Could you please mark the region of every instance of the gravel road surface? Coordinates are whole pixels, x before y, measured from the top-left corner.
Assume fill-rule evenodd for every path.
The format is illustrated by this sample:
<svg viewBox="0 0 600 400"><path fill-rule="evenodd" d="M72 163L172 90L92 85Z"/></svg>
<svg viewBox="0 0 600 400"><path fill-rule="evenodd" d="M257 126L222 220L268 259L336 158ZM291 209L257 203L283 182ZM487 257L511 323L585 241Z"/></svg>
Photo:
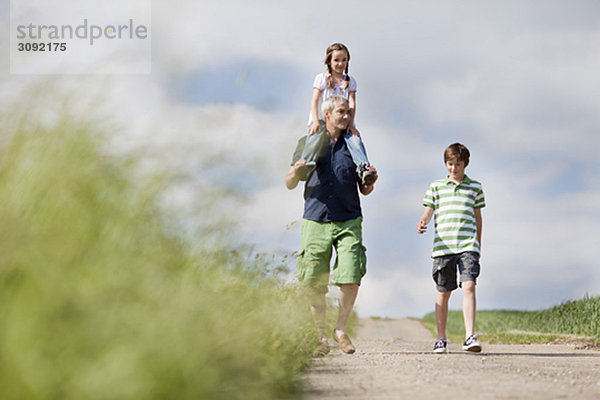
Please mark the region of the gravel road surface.
<svg viewBox="0 0 600 400"><path fill-rule="evenodd" d="M576 345L493 345L482 342L483 352L476 354L461 351L461 343L449 343L448 354L438 355L431 352L435 338L415 319L361 319L361 325L353 342L358 350L352 355L343 354L336 346L326 357L315 359L314 366L305 376L307 394L304 399L473 399L567 399L600 400L600 352L581 348Z"/></svg>

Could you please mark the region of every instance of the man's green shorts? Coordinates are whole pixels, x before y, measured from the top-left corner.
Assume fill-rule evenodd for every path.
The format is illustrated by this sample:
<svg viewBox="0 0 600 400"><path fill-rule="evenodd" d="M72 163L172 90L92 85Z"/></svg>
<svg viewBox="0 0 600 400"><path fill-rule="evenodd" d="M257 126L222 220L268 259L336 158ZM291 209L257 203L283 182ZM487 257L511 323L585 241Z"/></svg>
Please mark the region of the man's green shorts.
<svg viewBox="0 0 600 400"><path fill-rule="evenodd" d="M318 292L327 292L330 270L330 263L333 247L336 251L336 259L333 268L333 281L336 285L345 284L360 284L362 278L366 272L366 249L362 244L362 216L351 220L340 222L318 222L304 219L302 225L302 236L301 249L298 256L297 275L300 282Z"/></svg>

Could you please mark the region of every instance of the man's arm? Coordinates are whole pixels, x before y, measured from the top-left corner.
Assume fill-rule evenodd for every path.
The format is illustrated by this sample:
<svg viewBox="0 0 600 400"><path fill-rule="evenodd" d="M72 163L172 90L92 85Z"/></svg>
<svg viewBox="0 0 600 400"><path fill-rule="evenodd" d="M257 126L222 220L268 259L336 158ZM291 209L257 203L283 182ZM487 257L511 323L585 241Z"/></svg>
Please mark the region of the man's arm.
<svg viewBox="0 0 600 400"><path fill-rule="evenodd" d="M299 182L299 178L296 173L297 167L306 163L305 159L300 159L294 163L289 170L285 178L285 183L287 188L291 190L297 187L297 186Z"/></svg>
<svg viewBox="0 0 600 400"><path fill-rule="evenodd" d="M374 176L375 178L372 184L367 186L368 185L363 185L359 182L359 188L360 192L364 195L368 195L373 191L375 182L377 181L378 177L377 171L374 166L370 166L367 168L373 172L374 172Z"/></svg>

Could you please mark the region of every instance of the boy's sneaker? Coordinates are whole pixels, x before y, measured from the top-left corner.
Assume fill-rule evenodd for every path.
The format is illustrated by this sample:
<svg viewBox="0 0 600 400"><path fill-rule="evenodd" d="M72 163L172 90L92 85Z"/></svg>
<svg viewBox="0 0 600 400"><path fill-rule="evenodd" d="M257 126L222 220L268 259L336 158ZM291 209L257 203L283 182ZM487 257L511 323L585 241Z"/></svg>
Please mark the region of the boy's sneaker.
<svg viewBox="0 0 600 400"><path fill-rule="evenodd" d="M434 345L433 352L436 353L447 353L447 345L448 341L447 340L443 338L439 338L435 343Z"/></svg>
<svg viewBox="0 0 600 400"><path fill-rule="evenodd" d="M462 348L466 351L473 352L480 352L481 350L481 346L477 339L477 335L470 335L463 344Z"/></svg>

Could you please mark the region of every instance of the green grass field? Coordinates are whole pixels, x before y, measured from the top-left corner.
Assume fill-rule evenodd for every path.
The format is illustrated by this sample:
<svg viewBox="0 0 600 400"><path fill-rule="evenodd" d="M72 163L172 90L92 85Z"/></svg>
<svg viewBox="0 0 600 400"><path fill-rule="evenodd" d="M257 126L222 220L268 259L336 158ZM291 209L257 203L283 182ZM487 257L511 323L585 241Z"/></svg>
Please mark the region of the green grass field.
<svg viewBox="0 0 600 400"><path fill-rule="evenodd" d="M103 136L92 125L63 120L49 127L35 126L30 118L20 125L2 130L0 152L0 366L0 399L267 399L292 397L300 390L299 373L308 365L317 341L309 311L295 289L282 286L273 271L270 260L252 256L243 245L232 242L215 243L213 233L200 233L192 238L202 246L173 234L174 224L158 205L162 185L152 178L144 179L134 172L136 162L105 154ZM206 208L206 218L211 217L211 208Z"/></svg>
<svg viewBox="0 0 600 400"><path fill-rule="evenodd" d="M568 301L546 310L536 311L484 310L477 311L476 322L476 332L484 334L482 340L492 343L542 343L566 341L583 342L597 346L600 342L600 297L586 297L580 300ZM447 333L451 341L458 343L464 341L464 326L461 311L450 311L448 316ZM426 325L436 336L435 313L431 312L422 319Z"/></svg>

